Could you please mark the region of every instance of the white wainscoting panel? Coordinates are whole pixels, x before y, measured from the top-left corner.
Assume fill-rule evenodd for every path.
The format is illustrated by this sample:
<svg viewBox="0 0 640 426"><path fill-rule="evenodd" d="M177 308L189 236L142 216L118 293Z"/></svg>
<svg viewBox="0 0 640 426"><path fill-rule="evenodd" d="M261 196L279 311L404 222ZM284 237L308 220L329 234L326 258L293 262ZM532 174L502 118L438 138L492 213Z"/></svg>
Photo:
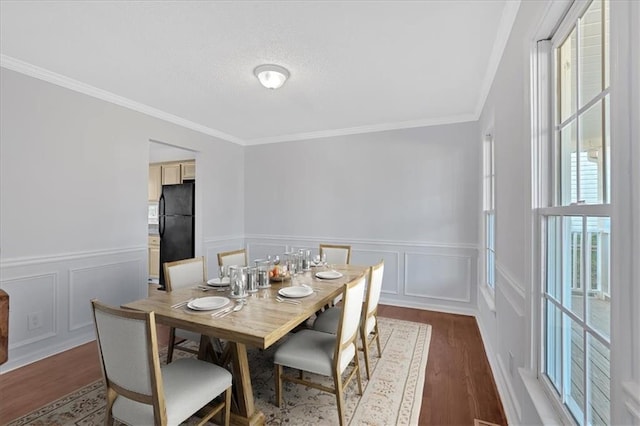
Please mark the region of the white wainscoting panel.
<svg viewBox="0 0 640 426"><path fill-rule="evenodd" d="M143 280L139 266L140 260L133 260L116 263L106 264L70 269L69 274L69 332L93 325L93 320L90 307L90 300L97 299L104 303L114 306L120 306L125 303L138 299L140 295L136 284ZM136 277L135 281L130 278Z"/></svg>
<svg viewBox="0 0 640 426"><path fill-rule="evenodd" d="M1 287L8 293L10 300L9 343L10 348L17 348L34 343L55 336L57 332L56 306L58 273L52 273L26 276L3 281ZM39 324L32 323L37 317Z"/></svg>
<svg viewBox="0 0 640 426"><path fill-rule="evenodd" d="M514 410L510 415L510 421L517 423L522 421L522 411L518 395L524 395L526 391L524 384L519 378L518 370L524 368L526 356L529 350L530 330L527 330L525 314L526 297L521 285L500 265L496 265L496 289L495 293L496 315L496 347L493 351L498 362L499 374L495 375L496 382L505 406Z"/></svg>
<svg viewBox="0 0 640 426"><path fill-rule="evenodd" d="M90 308L90 299L96 298L115 306L146 296L148 289L147 246L111 250L74 253L36 258L3 259L0 269L0 287L9 294L9 348L8 361L0 367L0 374L93 340L95 335Z"/></svg>
<svg viewBox="0 0 640 426"><path fill-rule="evenodd" d="M471 273L472 259L468 256L444 254L424 253L406 252L405 257L405 275L404 294L408 296L421 297L446 301L463 302L467 303L471 301Z"/></svg>
<svg viewBox="0 0 640 426"><path fill-rule="evenodd" d="M384 260L384 264L383 283L381 293L385 294L398 295L401 293L400 280L400 252L396 250L390 251L358 248L356 249L352 248L351 259L351 264L364 265L374 265L380 262L380 260Z"/></svg>
<svg viewBox="0 0 640 426"><path fill-rule="evenodd" d="M385 263L381 300L382 304L411 307L421 309L431 309L468 315L473 315L476 310L474 293L471 289L476 281L477 261L477 246L465 244L433 244L426 242L356 240L316 237L299 237L276 235L249 235L246 244L251 259L264 258L268 255L281 254L292 247L296 248L311 249L313 254L317 254L319 243L347 244L352 246L351 264L372 265L383 259Z"/></svg>

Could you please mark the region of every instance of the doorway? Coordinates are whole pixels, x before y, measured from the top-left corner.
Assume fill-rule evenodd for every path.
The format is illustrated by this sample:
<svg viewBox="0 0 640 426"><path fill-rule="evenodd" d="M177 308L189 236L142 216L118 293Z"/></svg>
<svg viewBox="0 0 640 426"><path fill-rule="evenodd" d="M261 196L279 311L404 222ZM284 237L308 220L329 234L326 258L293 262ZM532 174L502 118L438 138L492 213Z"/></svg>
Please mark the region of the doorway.
<svg viewBox="0 0 640 426"><path fill-rule="evenodd" d="M161 283L161 247L159 202L163 185L174 185L188 183L195 183L196 171L196 160L197 152L187 149L155 141L149 141L148 182L148 216L147 220L148 246L148 278L149 284L159 287ZM193 237L187 244L193 244L192 253L195 248L195 219L193 225ZM194 196L193 207L194 216L196 209Z"/></svg>

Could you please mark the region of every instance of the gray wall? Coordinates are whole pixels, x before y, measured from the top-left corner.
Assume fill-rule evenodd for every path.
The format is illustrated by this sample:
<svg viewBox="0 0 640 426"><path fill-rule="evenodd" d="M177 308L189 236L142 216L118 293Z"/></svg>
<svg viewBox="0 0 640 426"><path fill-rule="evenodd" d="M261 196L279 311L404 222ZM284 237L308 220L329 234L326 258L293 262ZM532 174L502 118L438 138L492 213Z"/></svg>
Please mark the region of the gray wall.
<svg viewBox="0 0 640 426"><path fill-rule="evenodd" d="M2 68L0 75L1 102L0 169L0 287L10 294L10 359L1 369L5 371L94 338L88 299L97 297L109 303L118 304L141 297L147 293L147 192L149 141L154 140L197 151L196 251L215 261L215 252L244 244L244 148L67 89ZM28 318L34 314L42 319L42 327L28 327Z"/></svg>
<svg viewBox="0 0 640 426"><path fill-rule="evenodd" d="M382 302L474 314L476 302L477 235L479 152L477 123L470 123L247 147L229 143L71 90L1 68L0 218L0 285L11 297L9 361L0 371L6 371L93 339L93 330L88 301L93 297L117 305L147 294L147 183L150 140L194 151L196 160L196 253L207 257L209 270L215 269L217 252L247 245L251 259L281 252L292 246L317 250L319 242L339 242L353 245L353 263L372 264L384 258L386 265ZM29 318L35 315L42 319L42 326L29 328Z"/></svg>
<svg viewBox="0 0 640 426"><path fill-rule="evenodd" d="M517 424L539 424L543 423L535 409L517 369L529 366L532 334L528 295L533 289L530 276L531 270L532 218L531 207L531 170L530 77L530 50L533 33L547 6L546 2L522 2L490 92L484 106L479 125L483 133L492 132L495 145L496 197L496 287L494 297L487 297L487 293L481 292L478 301L478 322L485 342L485 346L510 422Z"/></svg>
<svg viewBox="0 0 640 426"><path fill-rule="evenodd" d="M247 243L253 257L282 252L288 246L309 248L316 252L320 242L352 244L352 263L371 264L385 258L385 273L382 299L386 303L435 308L473 313L475 302L475 286L479 204L477 185L480 149L477 123L457 124L246 147L246 181L245 194Z"/></svg>

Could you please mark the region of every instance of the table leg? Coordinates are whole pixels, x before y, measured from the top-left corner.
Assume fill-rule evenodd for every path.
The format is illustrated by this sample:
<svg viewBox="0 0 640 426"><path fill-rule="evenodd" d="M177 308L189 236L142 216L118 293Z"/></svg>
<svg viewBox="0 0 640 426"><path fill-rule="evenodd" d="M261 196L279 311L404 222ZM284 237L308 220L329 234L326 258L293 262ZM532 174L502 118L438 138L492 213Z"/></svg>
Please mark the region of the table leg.
<svg viewBox="0 0 640 426"><path fill-rule="evenodd" d="M233 379L233 385L235 389L237 406L238 412L232 414L232 422L242 424L250 425L265 424L265 418L262 412L255 409L253 392L250 375L246 345L234 342L227 342L230 346L231 356L231 363Z"/></svg>

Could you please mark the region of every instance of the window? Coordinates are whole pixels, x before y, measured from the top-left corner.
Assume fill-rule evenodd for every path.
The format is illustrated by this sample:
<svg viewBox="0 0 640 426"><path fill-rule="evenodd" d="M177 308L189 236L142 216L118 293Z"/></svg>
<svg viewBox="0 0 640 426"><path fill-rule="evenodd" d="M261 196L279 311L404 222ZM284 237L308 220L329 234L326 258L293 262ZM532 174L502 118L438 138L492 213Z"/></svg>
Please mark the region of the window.
<svg viewBox="0 0 640 426"><path fill-rule="evenodd" d="M494 143L492 135L487 134L483 143L483 211L484 233L484 253L485 275L485 284L491 289L495 289L495 191L494 149Z"/></svg>
<svg viewBox="0 0 640 426"><path fill-rule="evenodd" d="M611 203L610 196L611 160L610 140L609 45L609 0L594 0L590 2L576 2L552 38L549 58L551 82L549 146L539 151L548 158L541 158L541 163L551 165L541 171L540 182L543 186L541 205L538 210L540 222L541 264L544 268L541 298L542 321L543 325L541 371L552 391L578 424L610 424L610 302L612 287L610 280Z"/></svg>

